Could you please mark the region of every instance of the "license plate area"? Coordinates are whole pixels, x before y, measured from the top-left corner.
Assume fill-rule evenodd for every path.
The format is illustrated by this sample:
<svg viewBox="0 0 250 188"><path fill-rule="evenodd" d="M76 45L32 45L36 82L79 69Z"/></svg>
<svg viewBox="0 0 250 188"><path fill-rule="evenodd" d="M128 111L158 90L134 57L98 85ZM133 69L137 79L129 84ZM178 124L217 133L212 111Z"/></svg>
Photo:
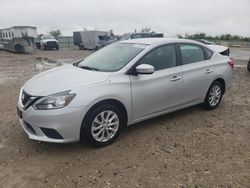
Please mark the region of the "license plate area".
<svg viewBox="0 0 250 188"><path fill-rule="evenodd" d="M22 112L17 106L17 114L20 119L22 119L23 115L22 117Z"/></svg>

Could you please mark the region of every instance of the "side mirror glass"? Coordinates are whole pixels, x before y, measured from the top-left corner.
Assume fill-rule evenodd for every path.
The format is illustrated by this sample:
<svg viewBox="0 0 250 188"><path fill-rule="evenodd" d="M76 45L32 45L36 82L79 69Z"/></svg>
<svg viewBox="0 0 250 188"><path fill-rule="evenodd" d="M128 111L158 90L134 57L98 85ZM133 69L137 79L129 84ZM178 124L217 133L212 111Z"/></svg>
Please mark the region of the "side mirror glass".
<svg viewBox="0 0 250 188"><path fill-rule="evenodd" d="M138 65L136 68L136 72L139 74L150 74L154 73L154 67L152 65L146 64L140 64L142 65Z"/></svg>

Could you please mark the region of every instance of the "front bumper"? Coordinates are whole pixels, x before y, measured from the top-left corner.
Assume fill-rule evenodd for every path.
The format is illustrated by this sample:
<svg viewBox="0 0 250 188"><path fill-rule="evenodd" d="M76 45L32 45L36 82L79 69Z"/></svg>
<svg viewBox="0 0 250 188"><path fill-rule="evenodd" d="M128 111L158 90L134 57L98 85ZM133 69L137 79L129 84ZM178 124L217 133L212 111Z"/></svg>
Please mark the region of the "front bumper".
<svg viewBox="0 0 250 188"><path fill-rule="evenodd" d="M58 43L54 41L47 41L49 42L42 44L47 48L52 48L50 49L54 48L57 48L58 47Z"/></svg>
<svg viewBox="0 0 250 188"><path fill-rule="evenodd" d="M35 110L31 105L27 110L23 110L19 104L18 108L21 112L21 117L19 113L20 124L24 130L28 135L30 139L47 142L60 143L66 143L75 142L80 140L80 136L81 124L85 113L83 107L65 107L61 109L53 110Z"/></svg>

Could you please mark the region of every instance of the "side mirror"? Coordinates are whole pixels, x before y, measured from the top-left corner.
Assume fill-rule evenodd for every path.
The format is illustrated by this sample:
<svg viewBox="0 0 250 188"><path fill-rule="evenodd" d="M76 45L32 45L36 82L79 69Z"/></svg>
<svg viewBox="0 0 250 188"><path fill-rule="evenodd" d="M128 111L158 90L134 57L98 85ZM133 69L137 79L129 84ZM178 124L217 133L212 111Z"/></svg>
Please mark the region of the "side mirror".
<svg viewBox="0 0 250 188"><path fill-rule="evenodd" d="M142 65L138 65L136 68L136 72L139 74L150 74L154 73L154 67L148 64L140 64Z"/></svg>

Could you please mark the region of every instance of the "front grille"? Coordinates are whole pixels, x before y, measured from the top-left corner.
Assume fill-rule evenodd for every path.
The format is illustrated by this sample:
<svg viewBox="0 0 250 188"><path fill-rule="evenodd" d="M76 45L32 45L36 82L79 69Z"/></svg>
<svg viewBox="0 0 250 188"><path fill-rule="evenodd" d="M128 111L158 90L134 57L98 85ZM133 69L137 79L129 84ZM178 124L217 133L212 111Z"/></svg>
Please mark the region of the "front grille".
<svg viewBox="0 0 250 188"><path fill-rule="evenodd" d="M48 41L47 43L47 47L56 47L57 46L57 42L53 41Z"/></svg>

